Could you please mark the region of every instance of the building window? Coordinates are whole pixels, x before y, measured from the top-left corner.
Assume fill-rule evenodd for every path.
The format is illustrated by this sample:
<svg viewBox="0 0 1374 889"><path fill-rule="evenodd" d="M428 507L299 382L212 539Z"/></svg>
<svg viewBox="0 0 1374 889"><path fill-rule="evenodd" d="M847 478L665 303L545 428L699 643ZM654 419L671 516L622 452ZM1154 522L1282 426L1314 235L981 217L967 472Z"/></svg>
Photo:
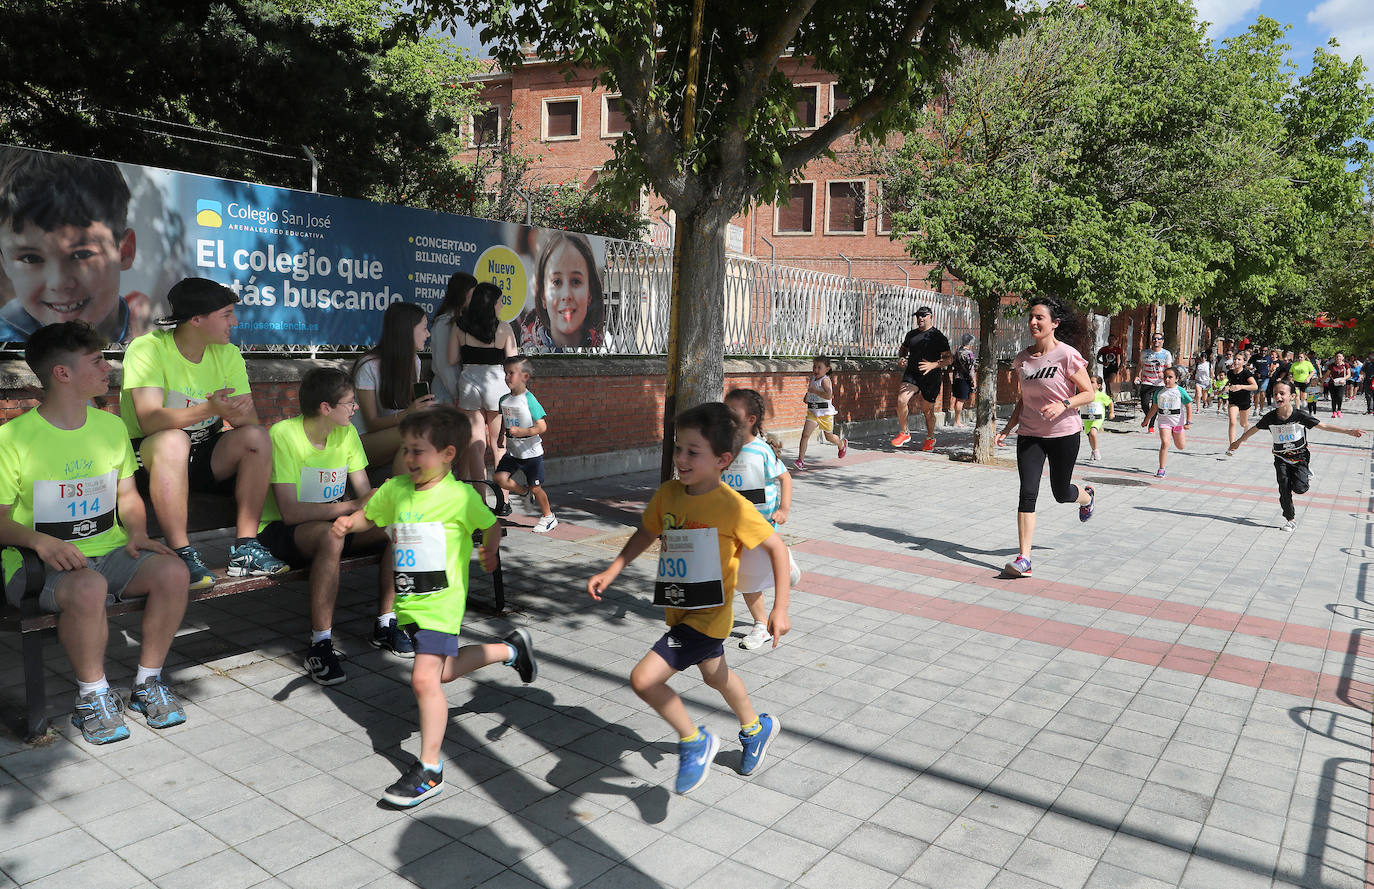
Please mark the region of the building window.
<svg viewBox="0 0 1374 889"><path fill-rule="evenodd" d="M542 137L544 141L573 140L580 138L580 121L581 101L580 97L544 99L542 109Z"/></svg>
<svg viewBox="0 0 1374 889"><path fill-rule="evenodd" d="M865 234L866 228L867 182L862 180L832 181L827 184L827 201L826 234Z"/></svg>
<svg viewBox="0 0 1374 889"><path fill-rule="evenodd" d="M877 234L891 234L893 230L893 215L905 208L896 205L894 201L890 201L880 185L877 199L878 203L876 227Z"/></svg>
<svg viewBox="0 0 1374 889"><path fill-rule="evenodd" d="M814 182L793 183L790 187L790 197L787 202L776 205L775 214L775 234L811 234L814 230Z"/></svg>
<svg viewBox="0 0 1374 889"><path fill-rule="evenodd" d="M796 106L795 105L799 129L815 129L818 124L819 85L795 85Z"/></svg>
<svg viewBox="0 0 1374 889"><path fill-rule="evenodd" d="M471 122L472 142L475 147L487 147L500 145L501 135L501 110L499 106L492 106L484 110L473 114Z"/></svg>
<svg viewBox="0 0 1374 889"><path fill-rule="evenodd" d="M609 138L618 137L626 131L627 127L624 111L622 96L603 95L602 100L602 138Z"/></svg>
<svg viewBox="0 0 1374 889"><path fill-rule="evenodd" d="M849 95L835 83L830 84L830 116L846 109L850 106L851 102Z"/></svg>

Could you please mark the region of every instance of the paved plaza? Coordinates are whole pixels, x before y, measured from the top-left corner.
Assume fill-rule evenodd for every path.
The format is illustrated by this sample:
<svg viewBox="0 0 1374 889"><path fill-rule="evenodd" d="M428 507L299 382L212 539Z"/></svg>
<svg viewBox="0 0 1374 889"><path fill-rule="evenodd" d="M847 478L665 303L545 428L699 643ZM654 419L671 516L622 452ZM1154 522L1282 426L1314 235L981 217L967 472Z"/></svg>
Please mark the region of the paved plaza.
<svg viewBox="0 0 1374 889"><path fill-rule="evenodd" d="M511 614L496 618L471 610L464 631L476 640L528 626L541 656L538 682L523 687L513 671L496 665L451 685L443 795L406 813L377 802L420 745L407 664L368 647L375 579L347 575L335 632L350 680L325 690L302 675L308 627L303 585L192 605L168 677L189 704L187 724L157 733L131 715L131 739L99 749L85 744L67 720L74 687L56 640L48 646L55 740L37 748L0 734L0 887L239 889L243 887L599 887L806 887L810 889L1222 889L1369 886L1371 771L1370 693L1374 664L1374 527L1371 523L1371 440L1313 432L1313 492L1299 498L1297 531L1282 532L1266 433L1225 459L1225 419L1206 412L1162 480L1154 477L1157 438L1141 431L1103 436L1103 464L1078 467L1098 493L1098 514L1085 525L1043 487L1033 579L998 578L1015 549L1016 472L949 459L972 446L969 430L942 431L937 453L894 452L883 435L861 440L842 464L828 445L811 447L815 467L797 475L792 517L782 530L805 573L792 598L793 631L776 650L725 649L760 710L780 716L783 729L760 773L741 778L732 714L695 675L676 681L695 717L725 739L709 780L687 798L672 794L676 737L628 688L628 672L664 629L649 600L651 556L634 563L599 605L585 594L585 579L608 563L631 532L656 479L645 474L550 489L563 524L547 537L513 527L502 548ZM0 636L0 700L13 723L23 700L17 636ZM111 634L111 682L128 687L135 666L138 617L119 620ZM1351 413L1337 422L1374 431L1374 418ZM475 600L490 590L474 565ZM738 605L736 635L748 629Z"/></svg>

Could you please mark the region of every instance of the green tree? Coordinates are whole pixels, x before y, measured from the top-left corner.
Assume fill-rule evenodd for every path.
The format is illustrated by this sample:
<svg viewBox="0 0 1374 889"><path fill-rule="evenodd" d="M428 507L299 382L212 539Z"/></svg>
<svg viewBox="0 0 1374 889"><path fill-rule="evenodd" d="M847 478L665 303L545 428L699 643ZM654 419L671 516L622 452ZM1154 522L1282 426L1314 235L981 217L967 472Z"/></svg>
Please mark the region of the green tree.
<svg viewBox="0 0 1374 889"><path fill-rule="evenodd" d="M508 69L522 64L528 52L571 69L595 70L605 88L621 93L629 130L616 145L616 159L603 175L625 193L647 183L675 213L686 245L681 258L680 407L720 398L723 389L724 235L728 220L754 200L771 200L808 162L830 151L836 140L849 135L876 137L911 124L938 77L955 62L954 44L989 47L1018 23L1004 0L807 0L746 4L713 0L705 3L699 95L691 144L683 144L682 126L692 3L647 0L589 3L578 0L418 0L414 30L434 21L450 25L460 17L482 25L481 38L496 47L496 59ZM834 75L852 103L813 130L798 130L794 90L784 71L787 56L812 59L817 67Z"/></svg>

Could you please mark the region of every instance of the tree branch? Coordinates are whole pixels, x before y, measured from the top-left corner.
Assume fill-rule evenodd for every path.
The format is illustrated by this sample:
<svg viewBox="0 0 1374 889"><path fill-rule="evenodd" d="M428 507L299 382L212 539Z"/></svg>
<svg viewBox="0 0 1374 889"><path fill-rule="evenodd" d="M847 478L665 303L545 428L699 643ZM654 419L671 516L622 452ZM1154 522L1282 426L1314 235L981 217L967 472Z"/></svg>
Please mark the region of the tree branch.
<svg viewBox="0 0 1374 889"><path fill-rule="evenodd" d="M775 69L778 60L795 37L803 21L813 8L817 0L797 0L784 16L778 18L772 30L755 42L755 52L741 60L739 64L741 89L736 104L736 114L746 118L752 116L768 86L771 72Z"/></svg>

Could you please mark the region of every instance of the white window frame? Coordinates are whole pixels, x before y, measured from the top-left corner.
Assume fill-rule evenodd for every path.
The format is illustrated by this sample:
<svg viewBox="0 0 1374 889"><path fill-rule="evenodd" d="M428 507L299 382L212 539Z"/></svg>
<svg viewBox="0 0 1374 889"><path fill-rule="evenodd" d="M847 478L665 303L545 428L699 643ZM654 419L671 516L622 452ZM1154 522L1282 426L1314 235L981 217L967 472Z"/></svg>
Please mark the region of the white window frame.
<svg viewBox="0 0 1374 889"><path fill-rule="evenodd" d="M582 132L582 95L570 95L568 96L555 96L543 98L541 102L541 142L580 141ZM570 102L576 102L577 112L577 133L574 135L553 137L548 134L548 104L553 103Z"/></svg>
<svg viewBox="0 0 1374 889"><path fill-rule="evenodd" d="M876 212L874 217L875 227L875 234L884 234L889 235L893 233L891 228L884 229L882 225L884 209L888 210L889 217L892 211L884 204L885 194L881 182L875 184L876 186L876 202L875 206Z"/></svg>
<svg viewBox="0 0 1374 889"><path fill-rule="evenodd" d="M608 126L608 101L611 99L621 99L623 107L623 98L622 94L616 93L602 93L601 100L600 135L602 139L616 139L624 134L624 130L614 133L609 131Z"/></svg>
<svg viewBox="0 0 1374 889"><path fill-rule="evenodd" d="M811 131L819 128L822 122L822 117L820 105L821 95L821 88L824 84L817 82L812 83L794 83L792 87L796 90L809 88L814 90L815 98L814 104L815 112L815 120L813 124L809 126L803 124L793 128L793 131Z"/></svg>
<svg viewBox="0 0 1374 889"><path fill-rule="evenodd" d="M835 93L838 86L838 82L831 82L829 85L829 94L827 110L827 120L833 117L836 112ZM852 105L853 97L850 97Z"/></svg>
<svg viewBox="0 0 1374 889"><path fill-rule="evenodd" d="M826 181L827 191L826 198L825 229L824 233L828 236L832 235L837 236L863 237L867 235L867 222L866 209L868 205L868 180L864 178L853 178L851 179L831 179ZM857 231L849 230L842 230L832 231L830 227L831 222L829 213L831 196L829 189L832 184L846 184L849 183L863 183L863 193L862 198L865 211L861 229Z"/></svg>
<svg viewBox="0 0 1374 889"><path fill-rule="evenodd" d="M812 201L810 225L810 229L806 231L784 231L779 229L779 221L782 204L774 203L773 235L783 237L810 237L816 234L815 218L817 209L817 202L816 198L817 188L817 180L804 180L788 184L789 192L791 187L808 184L812 190Z"/></svg>
<svg viewBox="0 0 1374 889"><path fill-rule="evenodd" d="M477 132L476 121L478 114L474 113L469 115L469 128L470 140L474 148L499 147L504 136L504 105L492 102L485 111L496 111L496 137L495 142L478 144L477 139Z"/></svg>

